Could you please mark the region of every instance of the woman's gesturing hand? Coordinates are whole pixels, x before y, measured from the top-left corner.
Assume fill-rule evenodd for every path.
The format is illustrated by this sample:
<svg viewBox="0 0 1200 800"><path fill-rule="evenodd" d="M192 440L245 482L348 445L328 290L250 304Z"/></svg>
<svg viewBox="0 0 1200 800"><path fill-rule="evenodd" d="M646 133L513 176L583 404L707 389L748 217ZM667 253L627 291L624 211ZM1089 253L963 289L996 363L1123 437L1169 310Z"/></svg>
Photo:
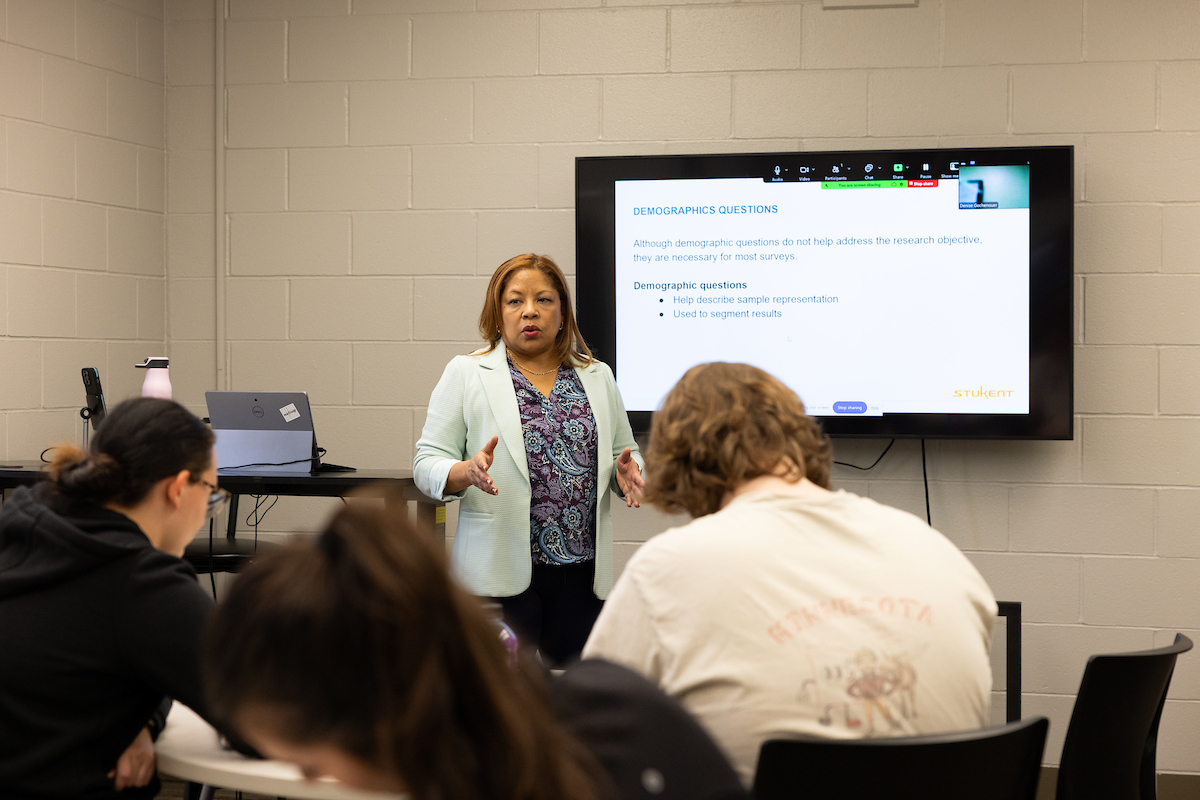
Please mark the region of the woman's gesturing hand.
<svg viewBox="0 0 1200 800"><path fill-rule="evenodd" d="M484 447L466 462L466 477L470 484L491 495L498 495L498 490L494 485L488 471L494 460L494 451L499 441L498 436L493 436Z"/></svg>
<svg viewBox="0 0 1200 800"><path fill-rule="evenodd" d="M637 462L632 458L631 449L626 447L616 461L618 485L625 497L627 507L639 507L645 482Z"/></svg>

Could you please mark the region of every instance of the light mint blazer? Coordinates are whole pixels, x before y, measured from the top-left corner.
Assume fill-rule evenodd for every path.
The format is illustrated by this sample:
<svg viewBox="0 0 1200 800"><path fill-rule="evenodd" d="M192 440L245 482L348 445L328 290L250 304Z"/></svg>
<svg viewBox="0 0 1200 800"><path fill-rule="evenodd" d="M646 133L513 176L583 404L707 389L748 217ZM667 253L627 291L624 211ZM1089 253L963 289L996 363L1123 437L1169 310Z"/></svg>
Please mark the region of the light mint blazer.
<svg viewBox="0 0 1200 800"><path fill-rule="evenodd" d="M492 352L458 356L449 363L432 394L413 466L414 481L420 490L436 500L461 499L452 553L452 568L468 591L481 596L513 596L527 589L531 580L530 510L531 487L519 409L506 358L506 349L501 341ZM596 422L598 443L595 594L603 600L612 587L612 532L608 486L622 498L616 479L615 459L629 446L640 467L645 469L610 367L595 360L589 366L576 368ZM476 454L495 435L500 436L489 473L499 494L492 496L473 486L456 495L443 494L451 466Z"/></svg>

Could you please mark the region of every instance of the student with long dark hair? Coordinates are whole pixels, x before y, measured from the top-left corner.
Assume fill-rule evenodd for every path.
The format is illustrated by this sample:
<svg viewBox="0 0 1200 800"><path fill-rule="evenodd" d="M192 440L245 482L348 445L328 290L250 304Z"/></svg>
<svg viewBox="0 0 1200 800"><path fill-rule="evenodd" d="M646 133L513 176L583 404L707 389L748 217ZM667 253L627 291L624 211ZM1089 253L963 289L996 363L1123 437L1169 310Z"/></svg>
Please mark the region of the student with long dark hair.
<svg viewBox="0 0 1200 800"><path fill-rule="evenodd" d="M295 542L263 556L242 573L213 618L205 649L205 682L214 715L265 755L295 762L309 779L328 775L359 788L409 793L416 800L600 800L604 798L744 798L736 776L713 742L679 706L633 672L603 661L581 662L551 681L525 651L513 662L480 603L449 576L444 550L427 534L380 510L353 504L339 511L315 541Z"/></svg>
<svg viewBox="0 0 1200 800"><path fill-rule="evenodd" d="M120 403L100 426L88 452L69 446L55 448L49 480L14 492L0 509L0 797L152 797L158 792L152 738L164 721L164 697L176 698L207 716L198 673L199 644L212 602L180 556L207 516L219 511L227 495L217 490L212 431L182 406L167 400L140 398Z"/></svg>

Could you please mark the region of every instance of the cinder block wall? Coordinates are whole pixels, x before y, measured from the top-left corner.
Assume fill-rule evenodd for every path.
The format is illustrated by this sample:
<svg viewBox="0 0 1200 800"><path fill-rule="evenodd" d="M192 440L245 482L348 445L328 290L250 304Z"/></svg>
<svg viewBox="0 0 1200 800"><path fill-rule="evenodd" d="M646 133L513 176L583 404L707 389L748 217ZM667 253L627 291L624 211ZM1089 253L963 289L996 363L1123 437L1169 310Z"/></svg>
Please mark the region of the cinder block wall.
<svg viewBox="0 0 1200 800"><path fill-rule="evenodd" d="M1025 712L1053 718L1047 761L1055 764L1086 655L1163 644L1179 628L1200 639L1200 491L1200 277L1192 241L1200 229L1200 6L1185 0L922 0L916 8L826 11L819 2L701 4L600 0L228 0L224 91L228 254L227 388L308 389L315 404L319 437L333 461L365 467L407 466L429 392L449 357L475 345L474 324L487 276L504 258L527 249L549 253L573 273L573 157L584 155L968 145L1073 144L1077 163L1077 437L1070 443L929 442L932 522L969 553L1000 597L1025 602ZM213 382L213 2L167 0L169 344L181 398L198 407ZM1163 770L1200 773L1200 653L1181 661L1161 728L1159 762ZM837 472L840 486L923 515L920 446L902 441L873 473ZM619 511L614 518L620 561L671 521L650 510ZM273 531L311 530L328 505L284 500L266 521ZM885 442L838 443L839 459L869 464ZM30 4L8 0L10 39L16 13ZM17 281L9 271L10 334Z"/></svg>
<svg viewBox="0 0 1200 800"><path fill-rule="evenodd" d="M99 369L110 403L139 392L140 379L132 364L165 351L163 8L162 0L0 0L0 177L0 349L0 451L10 460L35 460L49 444L81 439L79 408L85 404L80 368L91 365Z"/></svg>

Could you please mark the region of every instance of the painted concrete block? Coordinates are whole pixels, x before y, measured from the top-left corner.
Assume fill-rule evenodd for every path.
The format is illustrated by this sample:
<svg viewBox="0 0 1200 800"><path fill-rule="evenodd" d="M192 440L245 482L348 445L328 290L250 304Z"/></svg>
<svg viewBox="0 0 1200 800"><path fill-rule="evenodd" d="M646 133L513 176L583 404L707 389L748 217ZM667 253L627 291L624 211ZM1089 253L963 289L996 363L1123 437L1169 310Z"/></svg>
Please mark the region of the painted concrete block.
<svg viewBox="0 0 1200 800"><path fill-rule="evenodd" d="M997 599L1022 602L1022 613L1024 622L1048 622L1075 623L1080 621L1080 590L1082 570L1081 558L1064 556L972 552L968 557L987 581Z"/></svg>
<svg viewBox="0 0 1200 800"><path fill-rule="evenodd" d="M410 469L413 449L412 432L412 410L392 408L336 407L321 407L313 412L319 428L319 443L328 450L327 459L333 462L352 466L362 469Z"/></svg>
<svg viewBox="0 0 1200 800"><path fill-rule="evenodd" d="M346 86L338 83L305 83L301 84L230 86L228 90L228 147L296 147L339 146L346 143Z"/></svg>
<svg viewBox="0 0 1200 800"><path fill-rule="evenodd" d="M395 213L373 213L355 214L353 220L353 253L352 273L364 275L426 275L430 274L467 275L474 273L475 263L476 223L475 214L468 211L407 211Z"/></svg>
<svg viewBox="0 0 1200 800"><path fill-rule="evenodd" d="M9 267L7 280L8 310L8 335L22 337L74 337L76 333L76 274L70 271L40 268Z"/></svg>
<svg viewBox="0 0 1200 800"><path fill-rule="evenodd" d="M1200 62L1166 62L1159 64L1160 94L1159 127L1164 130L1200 130L1200 105L1195 101L1200 91Z"/></svg>
<svg viewBox="0 0 1200 800"><path fill-rule="evenodd" d="M76 36L77 58L83 62L130 75L137 74L137 16L127 10L96 0L79 0L76 4Z"/></svg>
<svg viewBox="0 0 1200 800"><path fill-rule="evenodd" d="M1156 554L1161 557L1200 558L1200 531L1195 523L1200 517L1200 490L1190 489L1160 488L1158 492L1156 550Z"/></svg>
<svg viewBox="0 0 1200 800"><path fill-rule="evenodd" d="M649 142L632 142L628 143L579 143L555 145L543 145L538 148L538 188L537 205L541 208L573 208L575 201L575 157L622 155L656 155L665 152L664 144Z"/></svg>
<svg viewBox="0 0 1200 800"><path fill-rule="evenodd" d="M539 71L543 74L600 74L665 72L667 48L667 12L663 9L604 9L541 13L539 17Z"/></svg>
<svg viewBox="0 0 1200 800"><path fill-rule="evenodd" d="M108 364L106 343L102 341L64 340L50 340L40 343L41 360L41 394L43 406L50 408L82 407L84 399L80 372L84 365L97 368L106 391L107 401L107 374ZM12 340L25 342L36 347L39 343L26 340Z"/></svg>
<svg viewBox="0 0 1200 800"><path fill-rule="evenodd" d="M226 209L228 213L285 211L287 205L287 151L280 149L258 149L236 150L226 150L226 180L225 189Z"/></svg>
<svg viewBox="0 0 1200 800"><path fill-rule="evenodd" d="M413 340L479 343L478 321L484 301L488 280L484 278L438 278L414 278L414 293ZM468 346L468 351L475 348Z"/></svg>
<svg viewBox="0 0 1200 800"><path fill-rule="evenodd" d="M44 121L51 126L100 135L107 134L106 84L108 74L102 69L62 58L46 57L43 62Z"/></svg>
<svg viewBox="0 0 1200 800"><path fill-rule="evenodd" d="M298 278L291 281L290 312L290 338L314 340L393 341L410 339L413 301L412 281L406 278L370 277L343 277L339 278Z"/></svg>
<svg viewBox="0 0 1200 800"><path fill-rule="evenodd" d="M1071 625L1039 625L1022 626L1023 690L1033 693L1072 695L1077 694L1088 657L1097 654L1136 651L1153 648L1153 630L1138 628L1124 628Z"/></svg>
<svg viewBox="0 0 1200 800"><path fill-rule="evenodd" d="M167 218L167 258L171 277L200 277L212 275L214 271L214 258L215 236L213 214L169 214Z"/></svg>
<svg viewBox="0 0 1200 800"><path fill-rule="evenodd" d="M938 62L940 18L940 8L932 4L923 4L915 8L879 9L865 11L829 10L814 4L804 6L803 66L807 69L842 68L936 66Z"/></svg>
<svg viewBox="0 0 1200 800"><path fill-rule="evenodd" d="M252 391L268 387L276 387L283 391L307 391L313 405L344 405L350 402L351 348L349 344L333 342L295 342L235 341L232 346L231 369L232 385L235 390ZM323 436L318 434L319 442L326 447ZM314 421L321 417L314 410Z"/></svg>
<svg viewBox="0 0 1200 800"><path fill-rule="evenodd" d="M1161 264L1163 238L1161 214L1162 207L1150 205L1101 205L1086 203L1075 206L1075 268L1077 273L1121 272L1158 272Z"/></svg>
<svg viewBox="0 0 1200 800"><path fill-rule="evenodd" d="M165 272L164 243L164 218L162 214L118 209L108 209L108 268L110 272L132 273L151 276L163 276Z"/></svg>
<svg viewBox="0 0 1200 800"><path fill-rule="evenodd" d="M31 50L5 43L0 43L0 73L6 77L0 84L0 115L31 120L42 120L42 56Z"/></svg>
<svg viewBox="0 0 1200 800"><path fill-rule="evenodd" d="M108 77L108 105L109 135L123 140L160 148L165 147L164 100L161 86L133 77L117 75L110 73Z"/></svg>
<svg viewBox="0 0 1200 800"><path fill-rule="evenodd" d="M1200 144L1200 133L1156 133L1100 134L1087 138L1087 198L1089 202L1200 202L1200 160L1193 157Z"/></svg>
<svg viewBox="0 0 1200 800"><path fill-rule="evenodd" d="M198 85L212 85L214 80L214 24L209 16L209 21L185 20L171 20L166 23L166 81L169 86Z"/></svg>
<svg viewBox="0 0 1200 800"><path fill-rule="evenodd" d="M1170 627L1183 628L1194 623L1191 603L1184 599L1191 597L1200 575L1200 562L1186 559L1138 558L1109 558L1096 556L1083 558L1083 621L1089 624L1143 627Z"/></svg>
<svg viewBox="0 0 1200 800"><path fill-rule="evenodd" d="M812 71L736 74L733 80L733 135L740 137L794 136L863 136L867 128L867 73L861 72Z"/></svg>
<svg viewBox="0 0 1200 800"><path fill-rule="evenodd" d="M280 340L287 338L288 324L288 281L280 278L229 278L226 283L226 315L227 337L232 340Z"/></svg>
<svg viewBox="0 0 1200 800"><path fill-rule="evenodd" d="M1018 133L1063 132L1097 132L1155 130L1157 65L1147 62L1130 63L1099 63L1021 66L1013 69L1013 132Z"/></svg>
<svg viewBox="0 0 1200 800"><path fill-rule="evenodd" d="M391 406L427 406L431 394L446 366L453 357L468 351L461 343L402 342L398 343L360 343L354 345L353 372L353 404L358 405Z"/></svg>
<svg viewBox="0 0 1200 800"><path fill-rule="evenodd" d="M550 78L532 79L519 79L476 82L474 96L474 140L478 142L536 142L587 141L599 139L600 131L600 80L593 78Z"/></svg>
<svg viewBox="0 0 1200 800"><path fill-rule="evenodd" d="M449 146L416 146L412 147L413 171L413 208L469 209L533 207L537 201L537 167L538 149L531 145L453 145Z"/></svg>
<svg viewBox="0 0 1200 800"><path fill-rule="evenodd" d="M165 83L165 28L161 15L161 5L159 17L139 16L137 22L137 76L141 78L161 85Z"/></svg>
<svg viewBox="0 0 1200 800"><path fill-rule="evenodd" d="M188 151L168 151L167 156L167 205L169 213L211 213L215 210L214 165L213 151L199 150Z"/></svg>
<svg viewBox="0 0 1200 800"><path fill-rule="evenodd" d="M482 3L477 4L472 0L358 0L353 5L353 14L398 14L444 12L460 12L477 10L494 10Z"/></svg>
<svg viewBox="0 0 1200 800"><path fill-rule="evenodd" d="M1191 415L1200 414L1200 372L1196 372L1200 365L1200 348L1192 347L1167 347L1159 350L1159 411L1164 414L1178 414Z"/></svg>
<svg viewBox="0 0 1200 800"><path fill-rule="evenodd" d="M1012 551L1148 555L1154 553L1154 530L1155 498L1153 490L1086 486L1015 486L1011 495L1010 540Z"/></svg>
<svg viewBox="0 0 1200 800"><path fill-rule="evenodd" d="M298 211L331 211L394 210L407 208L409 198L409 153L407 148L388 147L384 148L338 148L296 149L289 152L288 174L289 208Z"/></svg>
<svg viewBox="0 0 1200 800"><path fill-rule="evenodd" d="M27 123L9 120L7 126L8 189L58 197L73 197L75 193L75 136L65 131Z"/></svg>
<svg viewBox="0 0 1200 800"><path fill-rule="evenodd" d="M538 210L534 211L512 211L480 212L479 219L477 274L490 276L498 266L517 254L533 252L549 256L569 275L575 272L575 216L570 210Z"/></svg>
<svg viewBox="0 0 1200 800"><path fill-rule="evenodd" d="M929 485L932 525L963 551L1004 551L1009 549L1009 534L1010 524L1009 499L1010 487L1003 485L984 483L948 483L936 482ZM872 490L878 484L872 482Z"/></svg>
<svg viewBox="0 0 1200 800"><path fill-rule="evenodd" d="M1168 417L1097 417L1083 419L1082 438L1084 442L1082 479L1087 483L1177 486L1200 486L1200 466L1192 455L1200 445L1200 420L1192 418Z"/></svg>
<svg viewBox="0 0 1200 800"><path fill-rule="evenodd" d="M998 441L942 440L929 450L928 468L930 480L1041 483L1067 483L1078 482L1080 465L1080 437L1077 430L1073 441Z"/></svg>
<svg viewBox="0 0 1200 800"><path fill-rule="evenodd" d="M42 247L44 265L87 270L104 271L107 266L107 217L105 209L99 206L81 203L46 199L42 201L43 242Z"/></svg>
<svg viewBox="0 0 1200 800"><path fill-rule="evenodd" d="M163 213L165 209L165 154L161 149L138 148L137 157L138 189L137 205L139 209Z"/></svg>
<svg viewBox="0 0 1200 800"><path fill-rule="evenodd" d="M37 197L14 193L0 192L0 230L5 230L5 235L0 237L0 261L12 264L42 264L42 247L43 231L41 202Z"/></svg>
<svg viewBox="0 0 1200 800"><path fill-rule="evenodd" d="M137 279L130 276L93 273L80 273L77 277L77 313L76 336L94 339L137 339L138 321Z"/></svg>
<svg viewBox="0 0 1200 800"><path fill-rule="evenodd" d="M346 0L232 0L230 4L230 18L235 19L275 19L347 15L350 9Z"/></svg>
<svg viewBox="0 0 1200 800"><path fill-rule="evenodd" d="M19 461L38 461L41 453L48 447L65 442L78 442L80 435L78 409L68 410L45 410L8 412L8 448L9 458Z"/></svg>
<svg viewBox="0 0 1200 800"><path fill-rule="evenodd" d="M1162 207L1162 271L1174 273L1200 273L1200 259L1194 246L1195 231L1200 230L1200 205L1169 205Z"/></svg>
<svg viewBox="0 0 1200 800"><path fill-rule="evenodd" d="M41 404L42 394L42 343L36 340L24 339L0 339L0 365L6 378L0 385L0 408L7 409L38 408Z"/></svg>
<svg viewBox="0 0 1200 800"><path fill-rule="evenodd" d="M1102 346L1086 345L1075 347L1075 411L1080 413L1125 414L1153 414L1157 410L1159 394L1159 355L1157 349L1152 347Z"/></svg>
<svg viewBox="0 0 1200 800"><path fill-rule="evenodd" d="M287 23L282 20L229 20L226 24L226 84L282 83L287 79Z"/></svg>
<svg viewBox="0 0 1200 800"><path fill-rule="evenodd" d="M173 398L200 415L208 415L204 392L216 389L215 378L216 360L214 343L210 341L172 341L170 346ZM113 366L114 374L123 377L136 371L124 365L135 363L134 359L150 354L135 346L110 344L110 362ZM130 396L140 393L140 382L130 388ZM110 391L109 381L105 379L106 394Z"/></svg>
<svg viewBox="0 0 1200 800"><path fill-rule="evenodd" d="M215 281L211 277L195 279L170 279L168 312L170 336L173 340L211 340L215 338Z"/></svg>
<svg viewBox="0 0 1200 800"><path fill-rule="evenodd" d="M879 136L905 136L925 134L932 131L942 134L1002 133L1007 129L1008 70L1001 67L966 67L934 69L896 69L871 73L869 85L869 125L871 134Z"/></svg>
<svg viewBox="0 0 1200 800"><path fill-rule="evenodd" d="M1087 278L1085 300L1085 339L1090 344L1200 344L1200 320L1193 312L1195 302L1200 300L1200 276L1186 275L1094 275Z"/></svg>
<svg viewBox="0 0 1200 800"><path fill-rule="evenodd" d="M76 194L79 199L110 205L136 208L138 204L138 149L135 145L104 138L80 136L76 140L77 173L76 178Z"/></svg>
<svg viewBox="0 0 1200 800"><path fill-rule="evenodd" d="M214 94L212 86L184 86L167 89L167 136L166 147L172 150L209 150L213 149L214 135L213 115L214 111Z"/></svg>
<svg viewBox="0 0 1200 800"><path fill-rule="evenodd" d="M76 57L76 20L74 0L7 0L7 38L10 42L34 49L71 58Z"/></svg>
<svg viewBox="0 0 1200 800"><path fill-rule="evenodd" d="M444 144L470 142L472 133L472 85L469 81L446 80L414 80L353 83L349 89L349 135L351 145L412 144Z"/></svg>
<svg viewBox="0 0 1200 800"><path fill-rule="evenodd" d="M142 278L137 281L137 338L145 340L165 340L166 284L165 278Z"/></svg>
<svg viewBox="0 0 1200 800"><path fill-rule="evenodd" d="M1003 4L992 3L987 0L960 0L945 6L945 33L943 37L943 63L947 65L970 65L1075 62L1082 61L1083 0L1063 0L1053 3L1046 3L1039 0L1011 0Z"/></svg>
<svg viewBox="0 0 1200 800"><path fill-rule="evenodd" d="M670 10L670 67L672 72L739 71L800 68L803 5L748 5L678 8Z"/></svg>
<svg viewBox="0 0 1200 800"><path fill-rule="evenodd" d="M1088 59L1097 61L1194 59L1200 57L1200 6L1179 0L1148 0L1134 4L1113 0L1088 0L1084 36L1084 51Z"/></svg>
<svg viewBox="0 0 1200 800"><path fill-rule="evenodd" d="M412 21L412 78L534 75L538 70L538 15L526 12L490 12L467 14L433 14L414 17Z"/></svg>
<svg viewBox="0 0 1200 800"><path fill-rule="evenodd" d="M667 514L652 506L644 505L639 508L629 508L614 495L611 510L614 542L634 548L661 532L687 524L691 519L687 514Z"/></svg>
<svg viewBox="0 0 1200 800"><path fill-rule="evenodd" d="M610 140L697 138L722 138L730 136L732 111L732 83L729 75L704 76L621 77L606 79L603 86L603 137Z"/></svg>
<svg viewBox="0 0 1200 800"><path fill-rule="evenodd" d="M409 19L398 16L355 16L292 19L288 25L287 60L288 79L292 81L379 80L399 79L407 77L409 65Z"/></svg>
<svg viewBox="0 0 1200 800"><path fill-rule="evenodd" d="M344 275L349 272L350 220L347 214L238 214L230 218L230 274L247 276L262 275Z"/></svg>

